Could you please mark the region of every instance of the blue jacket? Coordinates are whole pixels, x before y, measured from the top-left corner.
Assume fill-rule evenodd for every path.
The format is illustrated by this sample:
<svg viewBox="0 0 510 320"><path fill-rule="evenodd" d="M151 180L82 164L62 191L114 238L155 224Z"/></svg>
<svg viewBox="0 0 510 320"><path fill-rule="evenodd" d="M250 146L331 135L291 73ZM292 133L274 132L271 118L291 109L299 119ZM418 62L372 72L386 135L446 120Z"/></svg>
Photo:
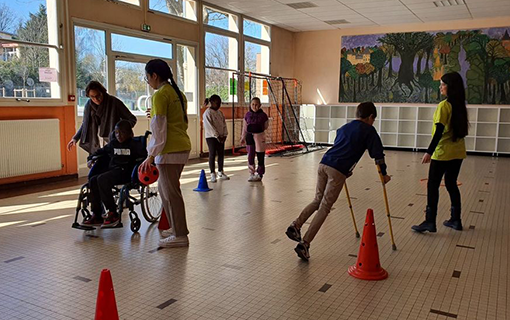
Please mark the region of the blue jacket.
<svg viewBox="0 0 510 320"><path fill-rule="evenodd" d="M375 159L377 163L381 166L382 174L386 176L386 166L384 162L384 157L382 141L374 127L360 120L353 120L338 129L333 147L328 150L322 158L321 163L337 170L346 176L350 176L356 165L367 149L371 158Z"/></svg>

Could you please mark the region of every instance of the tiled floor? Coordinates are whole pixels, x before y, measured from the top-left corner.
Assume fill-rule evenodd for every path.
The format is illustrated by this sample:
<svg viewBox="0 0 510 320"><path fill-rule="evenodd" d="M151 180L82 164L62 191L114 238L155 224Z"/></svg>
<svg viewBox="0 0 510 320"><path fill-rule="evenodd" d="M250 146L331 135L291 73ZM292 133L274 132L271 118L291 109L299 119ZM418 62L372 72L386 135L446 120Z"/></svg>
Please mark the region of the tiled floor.
<svg viewBox="0 0 510 320"><path fill-rule="evenodd" d="M269 158L267 172L263 183L247 183L246 157L227 158L227 171L233 179L210 185L215 189L208 193L194 193L200 168L205 168L205 163L187 166L182 180L190 233L190 248L156 250L159 237L157 227L144 222L139 234L132 234L127 225L122 229L87 232L71 229L79 186L0 200L0 319L93 319L100 272L103 268L111 269L120 319L490 319L510 319L509 241L510 237L510 159L470 156L464 163L460 177L465 231L457 232L439 225L437 235L412 233L409 226L422 221L425 201L427 166L420 164L421 153L387 151L387 160L393 179L387 186L397 251L392 251L381 187L373 161L364 157L348 182L360 233L367 208L374 208L379 243L382 266L390 273L387 280L376 282L358 280L348 275L347 268L355 263L360 241L355 236L344 192L311 247L310 263L301 262L293 250L295 243L286 238L284 230L314 196L317 165L324 151L309 154L291 158ZM449 216L449 200L442 187L439 211L439 223Z"/></svg>

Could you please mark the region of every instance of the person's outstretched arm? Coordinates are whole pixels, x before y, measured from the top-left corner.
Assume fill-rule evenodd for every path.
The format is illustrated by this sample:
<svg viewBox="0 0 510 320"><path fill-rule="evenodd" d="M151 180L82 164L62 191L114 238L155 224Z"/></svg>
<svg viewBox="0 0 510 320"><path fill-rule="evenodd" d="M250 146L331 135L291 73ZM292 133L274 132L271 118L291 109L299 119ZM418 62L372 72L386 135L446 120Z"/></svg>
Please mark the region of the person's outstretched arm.
<svg viewBox="0 0 510 320"><path fill-rule="evenodd" d="M384 148L380 137L373 127L367 138L368 140L367 148L369 152L370 157L374 159L376 164L381 168L381 174L383 175L384 183L390 182L391 178L387 173L387 166L385 162Z"/></svg>

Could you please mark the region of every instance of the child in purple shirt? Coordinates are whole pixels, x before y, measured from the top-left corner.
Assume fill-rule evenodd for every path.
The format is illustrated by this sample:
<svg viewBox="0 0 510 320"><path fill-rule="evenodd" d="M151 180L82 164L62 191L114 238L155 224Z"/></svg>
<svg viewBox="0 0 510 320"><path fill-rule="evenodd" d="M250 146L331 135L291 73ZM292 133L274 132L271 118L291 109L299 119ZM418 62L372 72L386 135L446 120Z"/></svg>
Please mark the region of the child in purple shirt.
<svg viewBox="0 0 510 320"><path fill-rule="evenodd" d="M250 105L250 109L246 114L243 121L243 129L241 141L242 144L246 143L246 146L248 154L248 166L250 174L249 182L261 181L265 171L264 161L265 155L265 135L264 131L268 128L268 117L261 108L261 102L258 97L254 97L251 101ZM255 156L257 156L258 164L257 170L255 168Z"/></svg>

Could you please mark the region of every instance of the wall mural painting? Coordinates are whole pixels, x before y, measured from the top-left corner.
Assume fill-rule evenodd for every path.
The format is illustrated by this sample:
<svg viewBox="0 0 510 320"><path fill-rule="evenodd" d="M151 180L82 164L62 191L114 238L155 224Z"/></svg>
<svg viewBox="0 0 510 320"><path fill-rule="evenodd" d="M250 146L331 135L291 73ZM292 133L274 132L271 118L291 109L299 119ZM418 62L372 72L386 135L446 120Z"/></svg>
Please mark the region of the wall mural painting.
<svg viewBox="0 0 510 320"><path fill-rule="evenodd" d="M435 103L441 100L439 89L440 78L443 74L454 71L461 73L465 82L468 104L510 104L510 27L477 30L426 32L396 33L342 37L339 102L359 102L363 101L386 102Z"/></svg>

